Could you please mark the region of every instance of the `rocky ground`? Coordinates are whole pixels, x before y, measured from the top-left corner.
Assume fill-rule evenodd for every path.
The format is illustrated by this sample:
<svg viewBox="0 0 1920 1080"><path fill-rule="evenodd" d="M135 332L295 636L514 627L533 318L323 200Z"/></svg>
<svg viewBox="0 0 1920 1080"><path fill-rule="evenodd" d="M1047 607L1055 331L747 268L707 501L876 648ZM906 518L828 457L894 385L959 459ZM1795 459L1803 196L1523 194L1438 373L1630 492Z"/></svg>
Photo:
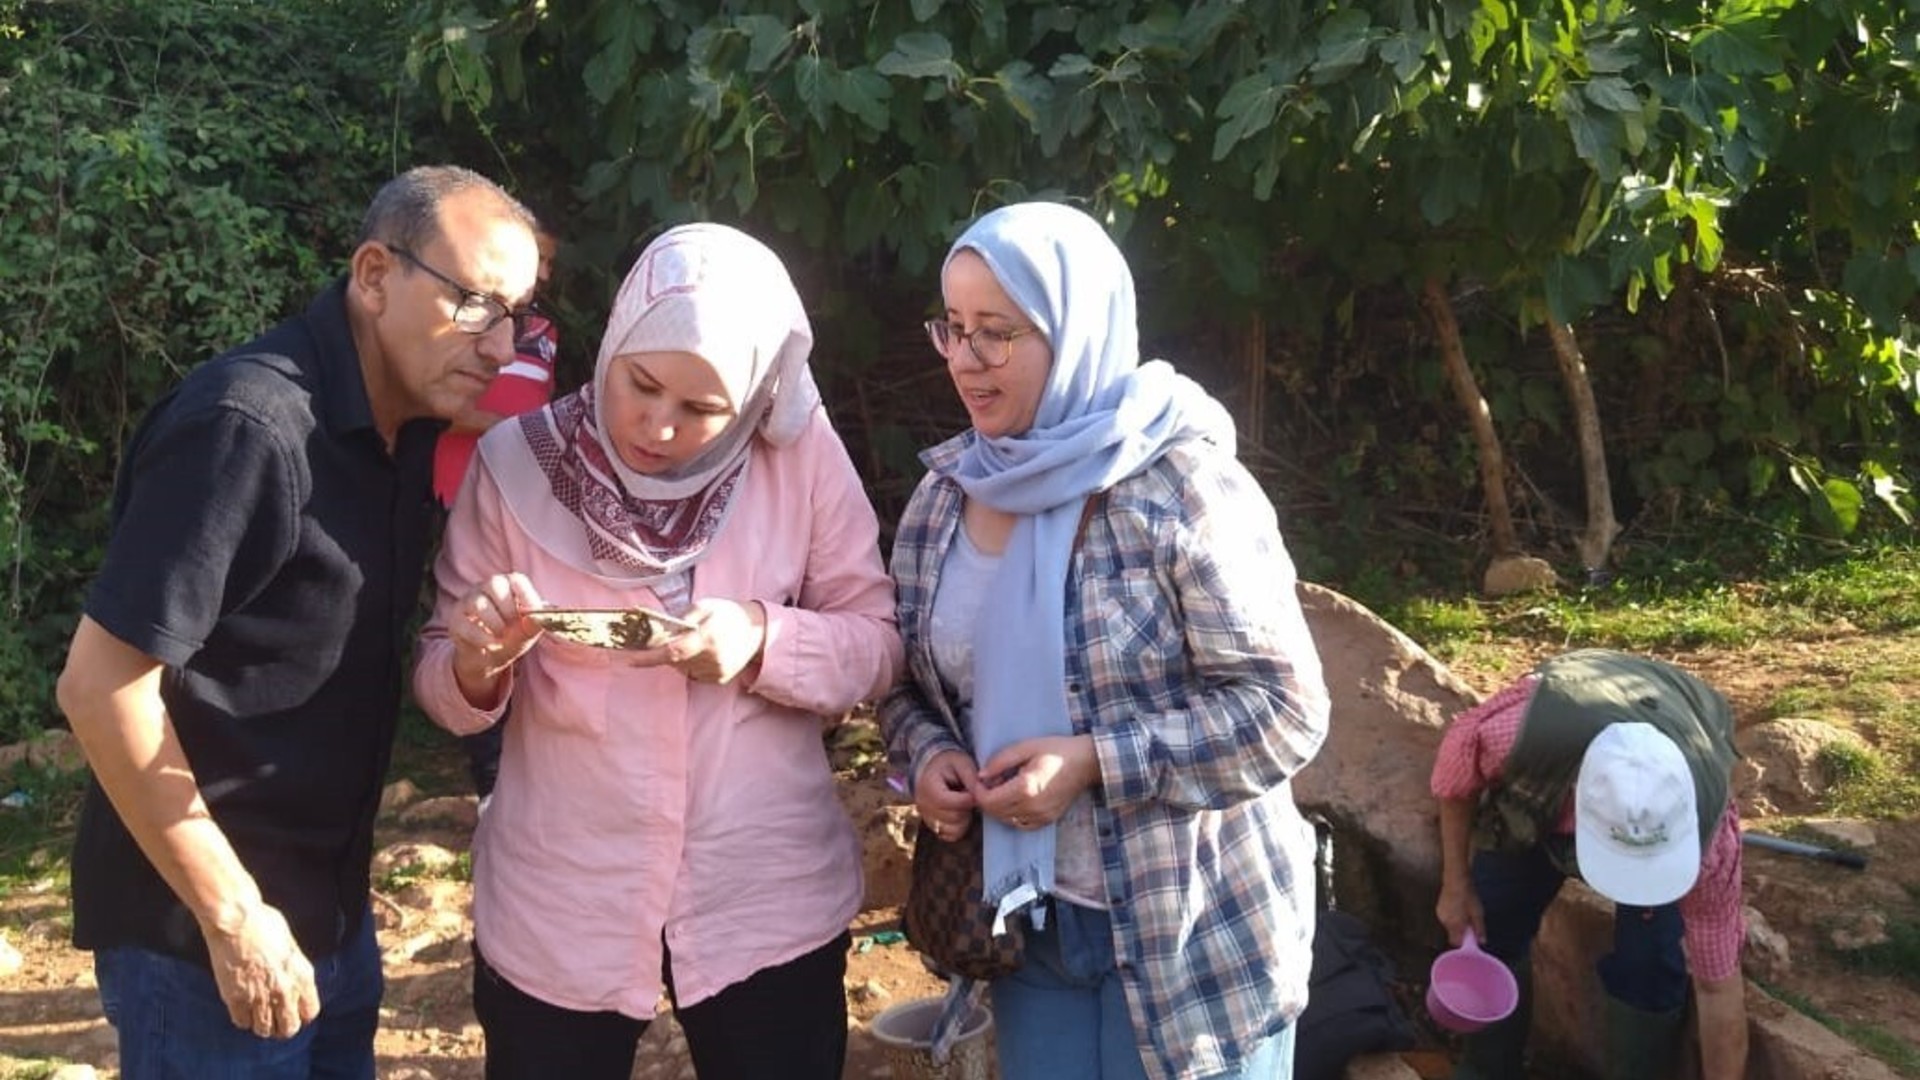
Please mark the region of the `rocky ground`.
<svg viewBox="0 0 1920 1080"><path fill-rule="evenodd" d="M1867 962L1890 935L1920 924L1920 820L1812 823L1805 816L1822 786L1812 755L1829 733L1774 723L1743 723L1743 748L1751 755L1740 787L1752 829L1793 826L1803 838L1819 837L1861 848L1871 860L1866 872L1854 872L1798 857L1749 851L1745 873L1753 915L1747 973L1796 1004L1857 1030L1871 1029L1920 1049L1920 995L1905 981ZM483 1047L469 1004L468 887L462 855L476 815L448 743L402 747L402 758L436 762L391 786L379 829L376 908L389 985L378 1047L382 1080L479 1080ZM0 898L0 1077L117 1076L113 1034L100 1017L88 958L67 947L68 907L54 849L43 878ZM849 1080L890 1076L885 1050L867 1034L868 1020L888 1006L939 992L938 985L897 937L897 907L905 891L910 815L872 769L873 737L869 726L855 721L827 734L841 764L843 799L867 846L870 908L857 921L846 986L852 1023ZM1825 651L1782 648L1760 654L1704 653L1682 658L1725 689L1744 715L1756 712L1782 684L1818 676ZM669 1018L650 1030L633 1076L650 1080L692 1076L683 1044ZM1444 1075L1446 1044L1427 1028L1425 1052L1407 1059L1422 1075ZM72 748L56 740L30 748L37 757L73 764ZM1463 672L1475 691L1489 692L1502 678L1492 672ZM1418 1002L1419 972L1404 973L1408 999ZM0 766L29 748L0 748Z"/></svg>

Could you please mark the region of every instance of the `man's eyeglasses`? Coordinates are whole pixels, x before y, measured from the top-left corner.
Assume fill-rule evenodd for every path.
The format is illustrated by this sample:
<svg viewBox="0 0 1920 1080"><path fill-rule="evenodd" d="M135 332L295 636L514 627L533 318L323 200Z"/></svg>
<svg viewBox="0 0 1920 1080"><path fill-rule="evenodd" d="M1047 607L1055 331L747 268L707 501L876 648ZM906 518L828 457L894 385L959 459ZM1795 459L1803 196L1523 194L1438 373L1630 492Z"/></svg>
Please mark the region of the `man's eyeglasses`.
<svg viewBox="0 0 1920 1080"><path fill-rule="evenodd" d="M516 310L511 309L494 296L467 288L459 282L426 263L408 249L394 245L387 245L390 251L455 291L461 299L450 320L456 329L472 335L484 334L506 319L513 319L515 333L519 334L527 320L543 315L536 305Z"/></svg>
<svg viewBox="0 0 1920 1080"><path fill-rule="evenodd" d="M1010 361L1013 342L1020 337L1038 332L1036 327L1027 327L1009 330L980 326L969 332L962 330L959 325L945 320L930 320L924 324L933 346L940 355L950 360L954 358L954 349L963 341L976 361L987 368L1000 368Z"/></svg>

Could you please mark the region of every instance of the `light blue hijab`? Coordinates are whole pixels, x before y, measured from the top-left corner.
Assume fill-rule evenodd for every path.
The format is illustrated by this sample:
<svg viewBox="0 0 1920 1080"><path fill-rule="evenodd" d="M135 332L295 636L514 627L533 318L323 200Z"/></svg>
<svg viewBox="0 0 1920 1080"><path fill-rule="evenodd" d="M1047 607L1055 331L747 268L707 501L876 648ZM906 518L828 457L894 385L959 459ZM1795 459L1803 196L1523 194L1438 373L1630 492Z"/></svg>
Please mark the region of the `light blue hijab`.
<svg viewBox="0 0 1920 1080"><path fill-rule="evenodd" d="M1223 406L1164 361L1140 362L1134 287L1124 256L1098 223L1081 211L1055 203L1024 203L997 209L978 220L954 244L946 259L965 249L979 254L1004 290L1052 346L1053 362L1032 427L1015 435L973 438L949 473L971 499L1018 517L987 600L975 642L973 732L979 762L1010 744L1035 737L1073 734L1065 688L1065 588L1082 509L1089 496L1147 468L1177 441L1203 439L1231 454L1234 426ZM1004 917L1052 892L1054 880L1056 828L1022 831L990 819L985 826L985 892Z"/></svg>

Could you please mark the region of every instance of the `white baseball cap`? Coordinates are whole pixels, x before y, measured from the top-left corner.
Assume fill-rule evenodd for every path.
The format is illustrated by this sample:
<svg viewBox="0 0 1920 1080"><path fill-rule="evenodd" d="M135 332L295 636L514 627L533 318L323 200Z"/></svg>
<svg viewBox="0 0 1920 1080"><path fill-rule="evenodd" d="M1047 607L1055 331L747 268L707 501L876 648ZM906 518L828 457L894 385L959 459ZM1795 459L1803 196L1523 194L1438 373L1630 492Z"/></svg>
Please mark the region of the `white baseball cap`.
<svg viewBox="0 0 1920 1080"><path fill-rule="evenodd" d="M1675 901L1691 889L1698 875L1701 852L1695 789L1690 768L1678 746L1654 726L1640 721L1612 723L1592 740L1583 758L1575 793L1575 851L1581 875L1589 885L1616 902L1639 906L1659 906Z"/></svg>

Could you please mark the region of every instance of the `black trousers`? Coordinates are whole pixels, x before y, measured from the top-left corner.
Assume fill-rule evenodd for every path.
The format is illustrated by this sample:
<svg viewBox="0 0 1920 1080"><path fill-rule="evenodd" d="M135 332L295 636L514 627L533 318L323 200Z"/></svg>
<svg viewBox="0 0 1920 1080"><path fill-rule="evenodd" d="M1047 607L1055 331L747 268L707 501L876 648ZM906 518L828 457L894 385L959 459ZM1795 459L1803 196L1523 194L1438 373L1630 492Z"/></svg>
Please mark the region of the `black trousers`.
<svg viewBox="0 0 1920 1080"><path fill-rule="evenodd" d="M844 980L851 934L843 933L828 944L783 965L765 969L697 1004L676 1010L699 1080L840 1080L846 1054L847 1032ZM615 1012L583 1012L551 1005L519 990L487 964L477 941L474 946L474 1008L486 1039L486 1080L628 1080L633 1068L636 1048L649 1023ZM667 989L672 997L671 956L665 962Z"/></svg>

